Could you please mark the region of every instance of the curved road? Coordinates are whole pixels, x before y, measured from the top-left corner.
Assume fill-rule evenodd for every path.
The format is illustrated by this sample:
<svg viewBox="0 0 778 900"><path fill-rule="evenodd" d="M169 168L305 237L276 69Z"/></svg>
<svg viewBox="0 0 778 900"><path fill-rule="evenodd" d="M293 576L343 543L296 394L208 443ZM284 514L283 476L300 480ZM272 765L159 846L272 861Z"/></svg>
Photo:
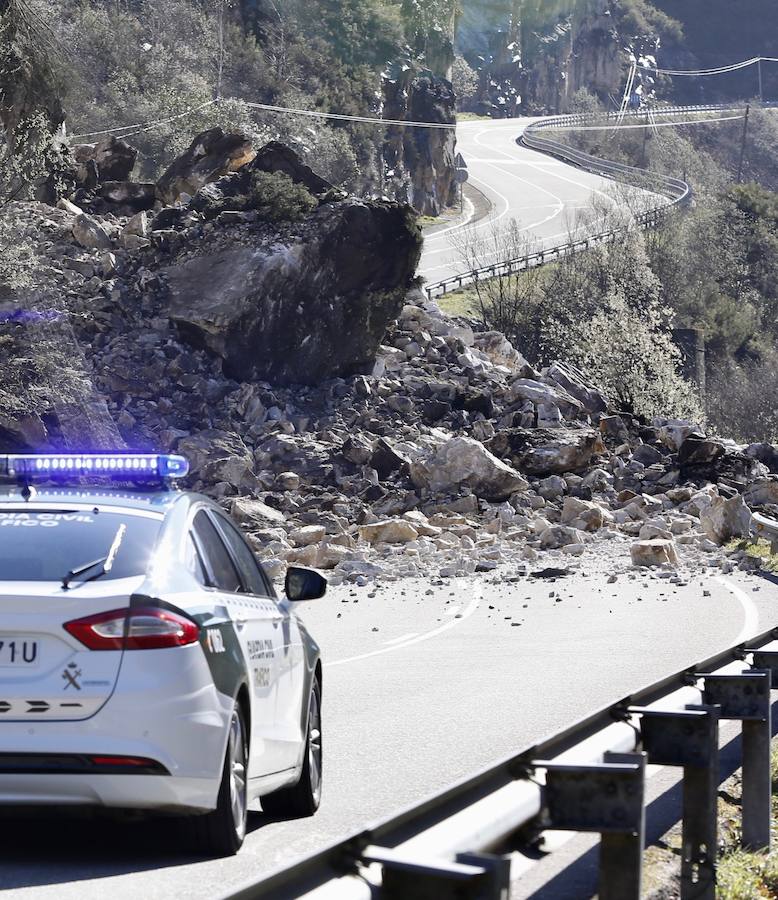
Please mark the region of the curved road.
<svg viewBox="0 0 778 900"><path fill-rule="evenodd" d="M118 822L26 814L1 816L0 887L8 898L48 898L52 900L193 897L211 898L406 805L602 706L774 623L778 589L769 581L751 576L699 577L684 587L647 576L622 576L612 584L592 566L588 572L549 583L505 574L499 579L469 579L431 587L428 582L402 582L375 589L342 587L305 608L304 617L322 645L324 660L326 782L321 810L314 819L278 822L252 814L251 832L239 857L202 862L188 855L170 822Z"/></svg>
<svg viewBox="0 0 778 900"><path fill-rule="evenodd" d="M470 172L469 183L488 199L491 208L487 214L471 224L467 221L430 229L426 235L419 273L432 284L474 268L463 261L461 247L462 236L471 241L474 235L492 245L481 254L480 266L502 261L500 254L495 248L493 234L496 230L504 233L514 218L534 250L565 243L572 231L578 239L590 231L600 231L592 221L593 207L613 205L615 192L622 196L624 189L616 186L614 181L575 168L517 144L517 140L527 125L536 120L531 117L491 121L487 120L462 122L457 127L458 150L463 156ZM648 195L634 191L635 197Z"/></svg>

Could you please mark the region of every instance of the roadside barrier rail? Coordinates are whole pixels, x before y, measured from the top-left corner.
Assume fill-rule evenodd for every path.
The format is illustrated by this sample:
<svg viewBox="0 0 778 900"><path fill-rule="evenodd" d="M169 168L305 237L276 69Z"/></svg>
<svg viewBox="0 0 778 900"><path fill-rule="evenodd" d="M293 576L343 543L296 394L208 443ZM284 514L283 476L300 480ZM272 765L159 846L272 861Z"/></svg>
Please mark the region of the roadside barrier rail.
<svg viewBox="0 0 778 900"><path fill-rule="evenodd" d="M656 227L673 209L689 204L692 198L691 186L683 180L594 156L547 137L544 133L595 125L613 125L614 131L622 121L644 118L647 114L644 109L623 113L611 113L596 115L577 114L556 116L542 119L527 126L518 141L526 147L556 158L580 169L635 187L643 188L649 197L652 193L663 200L654 206L635 215L622 227L611 229L496 263L475 269L426 285L425 290L431 299L480 280L521 272L556 261L599 244L614 242L619 235L629 228L647 229ZM737 104L668 107L652 109L652 116L672 117L694 113L712 113L744 108Z"/></svg>
<svg viewBox="0 0 778 900"><path fill-rule="evenodd" d="M773 519L760 513L753 513L751 521L751 533L756 538L763 538L770 542L772 554L778 554L778 520Z"/></svg>
<svg viewBox="0 0 778 900"><path fill-rule="evenodd" d="M676 766L683 770L683 846L680 887L682 900L714 900L718 843L717 796L719 777L719 721L742 721L742 844L752 850L770 848L771 780L770 772L771 688L778 688L778 626L648 686L536 744L530 745L423 801L224 895L225 900L404 900L422 898L473 900L508 900L510 884L510 862L501 852L518 844L532 844L544 829L597 832L601 834L600 900L637 900L641 895L642 863L645 838L645 799L646 765Z"/></svg>

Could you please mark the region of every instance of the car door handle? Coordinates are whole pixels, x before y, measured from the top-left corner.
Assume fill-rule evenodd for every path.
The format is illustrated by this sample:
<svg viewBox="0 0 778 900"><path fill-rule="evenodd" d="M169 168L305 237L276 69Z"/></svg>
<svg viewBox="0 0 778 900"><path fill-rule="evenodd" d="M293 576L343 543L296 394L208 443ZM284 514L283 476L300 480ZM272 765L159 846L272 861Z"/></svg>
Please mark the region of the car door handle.
<svg viewBox="0 0 778 900"><path fill-rule="evenodd" d="M246 620L241 618L239 618L234 620L235 625L238 630L242 630L245 626L246 624Z"/></svg>

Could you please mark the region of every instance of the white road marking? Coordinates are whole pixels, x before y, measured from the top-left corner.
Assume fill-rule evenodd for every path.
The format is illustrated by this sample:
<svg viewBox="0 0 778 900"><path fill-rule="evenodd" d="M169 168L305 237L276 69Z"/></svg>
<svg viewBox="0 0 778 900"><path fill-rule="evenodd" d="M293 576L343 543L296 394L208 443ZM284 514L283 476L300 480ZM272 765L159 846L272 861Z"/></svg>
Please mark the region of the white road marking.
<svg viewBox="0 0 778 900"><path fill-rule="evenodd" d="M448 616L453 616L459 613L460 607L456 605L447 608L443 613Z"/></svg>
<svg viewBox="0 0 778 900"><path fill-rule="evenodd" d="M465 217L462 221L452 225L442 230L436 232L424 238L424 245L426 246L431 242L442 236L447 234L452 231L466 227L470 222L475 214L475 206L468 198L464 198L464 204L467 211Z"/></svg>
<svg viewBox="0 0 778 900"><path fill-rule="evenodd" d="M756 606L752 599L739 587L729 580L720 576L713 579L726 588L740 603L744 612L744 623L740 632L733 642L735 644L740 644L756 636L759 630L759 614Z"/></svg>
<svg viewBox="0 0 778 900"><path fill-rule="evenodd" d="M454 618L445 624L425 633L411 637L404 641L395 643L391 646L370 652L324 664L325 668L328 668L362 660L387 653L429 640L459 625L474 613L482 600L482 589L479 584L473 587L473 596L465 609L461 614L461 618Z"/></svg>
<svg viewBox="0 0 778 900"><path fill-rule="evenodd" d="M413 632L385 641L384 645L388 646L403 642L418 635L418 632Z"/></svg>

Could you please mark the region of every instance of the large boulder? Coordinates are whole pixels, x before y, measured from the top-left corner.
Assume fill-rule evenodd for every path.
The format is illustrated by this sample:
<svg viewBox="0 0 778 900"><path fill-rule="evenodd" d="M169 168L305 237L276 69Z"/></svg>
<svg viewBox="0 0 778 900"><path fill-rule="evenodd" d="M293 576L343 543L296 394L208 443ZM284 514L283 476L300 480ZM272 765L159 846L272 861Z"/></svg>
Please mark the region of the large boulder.
<svg viewBox="0 0 778 900"><path fill-rule="evenodd" d="M254 487L255 481L253 456L239 436L231 433L214 430L207 430L182 439L178 445L178 451L189 460L194 477L211 484L224 482L237 489ZM246 515L253 514L245 510Z"/></svg>
<svg viewBox="0 0 778 900"><path fill-rule="evenodd" d="M512 383L506 397L508 401L514 403L520 400L528 400L537 405L556 406L566 419L574 419L580 417L584 411L583 405L563 388L532 379L519 378Z"/></svg>
<svg viewBox="0 0 778 900"><path fill-rule="evenodd" d="M599 433L590 428L572 429L533 429L513 428L499 431L487 444L490 451L500 458L507 459L520 471L535 475L545 475L584 471L589 467L595 455L605 451Z"/></svg>
<svg viewBox="0 0 778 900"><path fill-rule="evenodd" d="M700 515L700 522L707 536L717 544L723 544L735 537L749 536L751 517L751 512L745 504L742 495L738 494L730 499L720 496L714 497L708 507L703 510Z"/></svg>
<svg viewBox="0 0 778 900"><path fill-rule="evenodd" d="M452 492L463 486L470 487L475 495L485 500L496 502L506 500L513 494L528 489L528 482L514 469L494 456L479 442L471 438L455 436L428 455L412 460L410 468L411 479L416 487L436 493Z"/></svg>
<svg viewBox="0 0 778 900"><path fill-rule="evenodd" d="M608 407L608 402L596 385L593 384L581 370L571 364L557 361L551 365L545 373L545 380L559 387L578 401L589 414L597 414L604 413Z"/></svg>
<svg viewBox="0 0 778 900"><path fill-rule="evenodd" d="M474 335L474 343L476 348L488 357L493 364L503 366L525 378L534 378L539 377L526 360L515 348L511 342L501 332L495 331L479 332Z"/></svg>
<svg viewBox="0 0 778 900"><path fill-rule="evenodd" d="M76 165L76 179L79 186L92 189L99 183L109 181L125 181L130 178L138 157L138 150L119 138L109 136L96 143L76 145L73 149Z"/></svg>
<svg viewBox="0 0 778 900"><path fill-rule="evenodd" d="M419 533L411 522L403 519L390 519L365 525L359 527L359 534L361 539L370 543L407 543L418 539Z"/></svg>
<svg viewBox="0 0 778 900"><path fill-rule="evenodd" d="M648 567L666 565L677 565L679 561L673 541L660 539L639 540L630 547L632 565L637 566Z"/></svg>
<svg viewBox="0 0 778 900"><path fill-rule="evenodd" d="M322 196L333 189L333 185L314 172L310 167L303 163L298 154L285 144L277 141L272 141L262 147L248 167L249 170L285 174L294 182L303 186L312 194L316 196Z"/></svg>
<svg viewBox="0 0 778 900"><path fill-rule="evenodd" d="M256 155L251 138L243 133L225 133L219 126L196 136L185 153L173 161L157 183L157 191L160 199L169 204L177 202L183 193L192 197L203 186L239 169L253 160Z"/></svg>
<svg viewBox="0 0 778 900"><path fill-rule="evenodd" d="M778 479L774 476L766 476L753 481L747 488L745 492L745 499L749 506L778 506Z"/></svg>
<svg viewBox="0 0 778 900"><path fill-rule="evenodd" d="M400 312L405 292L413 279L420 254L421 236L408 208L393 203L351 199L322 205L300 225L284 227L273 240L201 245L198 255L186 254L181 261L162 270L169 287L170 316L187 340L222 357L226 373L237 380L266 379L278 383L318 383L326 378L370 371L388 324Z"/></svg>
<svg viewBox="0 0 778 900"><path fill-rule="evenodd" d="M73 221L72 230L73 235L78 244L87 249L97 249L104 250L109 248L113 245L110 238L104 227L95 219L81 212Z"/></svg>
<svg viewBox="0 0 778 900"><path fill-rule="evenodd" d="M614 521L612 513L596 503L568 496L564 500L561 517L562 525L570 525L578 529L588 531L595 531Z"/></svg>

